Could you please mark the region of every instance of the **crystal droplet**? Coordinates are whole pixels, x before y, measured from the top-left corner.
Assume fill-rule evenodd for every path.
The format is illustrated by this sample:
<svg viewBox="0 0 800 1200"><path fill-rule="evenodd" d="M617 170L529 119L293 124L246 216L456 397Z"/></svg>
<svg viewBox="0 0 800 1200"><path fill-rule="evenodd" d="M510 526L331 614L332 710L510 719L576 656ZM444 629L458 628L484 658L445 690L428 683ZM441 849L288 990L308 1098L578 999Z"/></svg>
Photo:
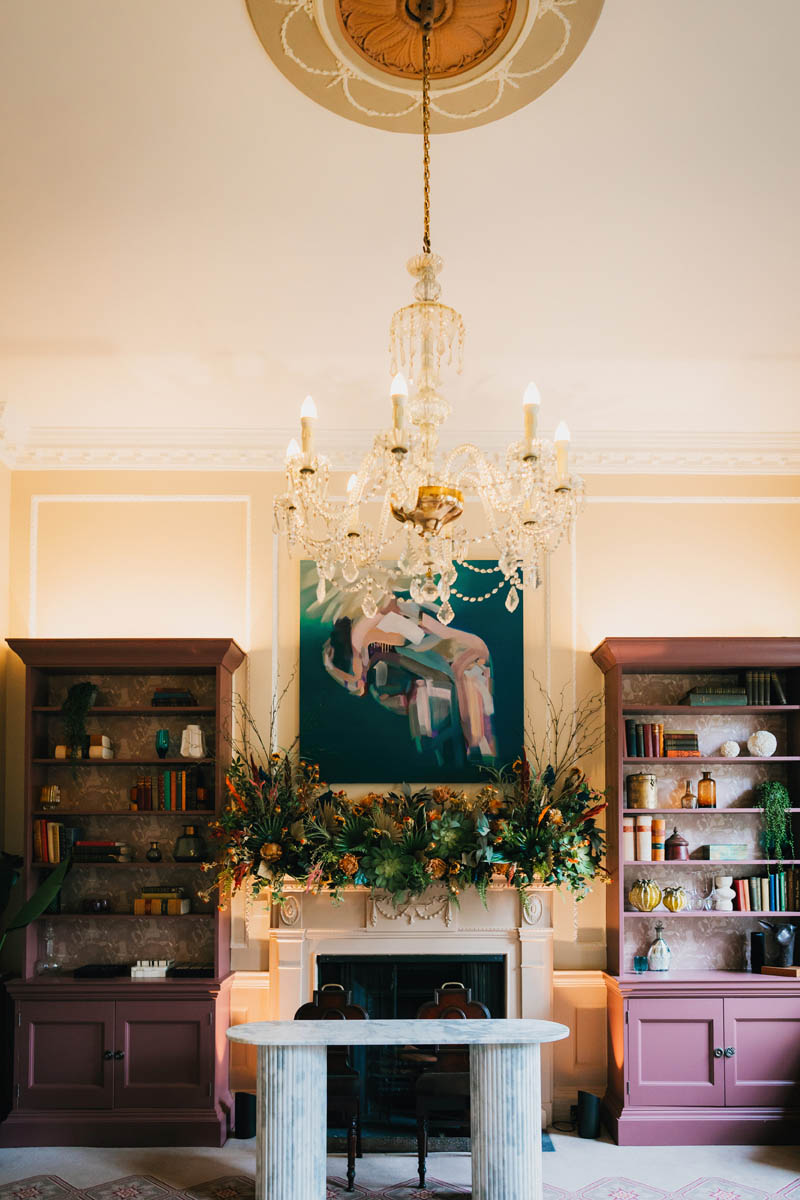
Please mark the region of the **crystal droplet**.
<svg viewBox="0 0 800 1200"><path fill-rule="evenodd" d="M441 577L438 585L438 593L439 597L443 602L448 600L450 595L450 586L444 577Z"/></svg>
<svg viewBox="0 0 800 1200"><path fill-rule="evenodd" d="M505 606L509 613L513 613L517 609L519 602L519 595L517 589L513 586L509 588L505 601Z"/></svg>
<svg viewBox="0 0 800 1200"><path fill-rule="evenodd" d="M368 591L362 602L362 611L365 617L369 619L373 618L377 612L377 605L371 592Z"/></svg>
<svg viewBox="0 0 800 1200"><path fill-rule="evenodd" d="M435 602L438 598L438 589L436 584L432 578L428 577L422 587L421 592L423 599L430 602Z"/></svg>
<svg viewBox="0 0 800 1200"><path fill-rule="evenodd" d="M447 625L454 619L454 611L448 600L444 602L441 606L438 613L438 618L441 623Z"/></svg>
<svg viewBox="0 0 800 1200"><path fill-rule="evenodd" d="M326 593L326 586L324 577L320 576L316 590L316 599L320 604L324 601Z"/></svg>
<svg viewBox="0 0 800 1200"><path fill-rule="evenodd" d="M350 583L355 581L358 575L358 569L352 560L346 562L342 568L342 573L344 580Z"/></svg>

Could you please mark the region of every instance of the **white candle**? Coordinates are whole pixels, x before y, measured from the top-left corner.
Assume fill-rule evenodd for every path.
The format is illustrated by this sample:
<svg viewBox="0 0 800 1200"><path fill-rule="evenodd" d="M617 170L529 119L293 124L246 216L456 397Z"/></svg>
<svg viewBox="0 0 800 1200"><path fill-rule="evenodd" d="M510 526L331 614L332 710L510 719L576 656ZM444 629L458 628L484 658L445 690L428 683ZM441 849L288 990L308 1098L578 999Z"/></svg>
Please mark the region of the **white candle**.
<svg viewBox="0 0 800 1200"><path fill-rule="evenodd" d="M541 399L539 391L535 383L531 382L526 387L523 398L524 438L526 454L532 454L533 442L537 432L538 416Z"/></svg>
<svg viewBox="0 0 800 1200"><path fill-rule="evenodd" d="M561 421L557 427L554 436L554 441L556 450L557 466L558 484L561 485L565 484L567 480L568 458L568 452L570 437L569 429L564 421Z"/></svg>
<svg viewBox="0 0 800 1200"><path fill-rule="evenodd" d="M301 430L302 452L308 461L313 454L313 423L318 417L316 406L312 397L307 395L301 408Z"/></svg>
<svg viewBox="0 0 800 1200"><path fill-rule="evenodd" d="M391 381L390 395L392 401L393 425L398 441L403 429L405 414L405 404L408 397L408 384L402 372L398 372Z"/></svg>

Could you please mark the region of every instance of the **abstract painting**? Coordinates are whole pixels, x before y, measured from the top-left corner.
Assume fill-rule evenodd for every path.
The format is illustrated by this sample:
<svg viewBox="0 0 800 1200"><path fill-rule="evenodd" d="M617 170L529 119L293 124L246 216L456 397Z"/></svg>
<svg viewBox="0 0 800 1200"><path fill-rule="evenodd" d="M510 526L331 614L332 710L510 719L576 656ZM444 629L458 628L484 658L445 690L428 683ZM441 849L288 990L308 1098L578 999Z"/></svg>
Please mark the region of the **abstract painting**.
<svg viewBox="0 0 800 1200"><path fill-rule="evenodd" d="M402 589L384 595L373 618L364 617L357 598L329 586L324 601L316 601L317 573L314 562L301 562L300 663L300 754L320 766L321 777L329 783L402 783L473 782L488 778L482 768L509 764L518 754L522 743L524 718L522 604L511 614L505 607L505 587L480 604L452 593L453 620L447 627L437 620L438 604L417 603ZM466 597L484 596L502 580L495 560L481 560L460 567L455 589Z"/></svg>

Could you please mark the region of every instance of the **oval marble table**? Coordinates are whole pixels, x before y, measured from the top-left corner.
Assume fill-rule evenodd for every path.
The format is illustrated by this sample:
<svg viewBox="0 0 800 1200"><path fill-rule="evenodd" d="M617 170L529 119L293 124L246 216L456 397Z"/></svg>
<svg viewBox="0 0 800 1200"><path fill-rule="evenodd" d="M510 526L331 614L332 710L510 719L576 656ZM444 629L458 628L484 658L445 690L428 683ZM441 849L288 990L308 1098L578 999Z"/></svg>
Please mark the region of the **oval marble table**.
<svg viewBox="0 0 800 1200"><path fill-rule="evenodd" d="M341 1045L470 1044L472 1185L472 1200L542 1200L540 1044L568 1037L568 1027L551 1021L516 1019L456 1020L279 1021L244 1024L228 1029L229 1040L258 1046L257 1095L257 1151L256 1200L324 1200L326 1189L326 1108L327 1046Z"/></svg>

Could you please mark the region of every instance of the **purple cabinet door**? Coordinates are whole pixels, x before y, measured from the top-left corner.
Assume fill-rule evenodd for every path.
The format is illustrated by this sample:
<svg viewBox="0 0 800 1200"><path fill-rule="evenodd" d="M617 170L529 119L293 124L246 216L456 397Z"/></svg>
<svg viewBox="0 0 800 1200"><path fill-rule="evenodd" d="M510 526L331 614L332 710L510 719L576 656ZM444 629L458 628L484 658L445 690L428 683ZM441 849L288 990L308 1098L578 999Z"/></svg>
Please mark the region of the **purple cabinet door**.
<svg viewBox="0 0 800 1200"><path fill-rule="evenodd" d="M629 1101L632 1105L711 1106L724 1104L724 1058L716 1058L713 1051L723 1045L723 1000L718 998L700 999L676 997L672 999L631 999L628 1004L628 1053L627 1057Z"/></svg>
<svg viewBox="0 0 800 1200"><path fill-rule="evenodd" d="M113 1063L110 1056L113 1049L114 1017L114 1002L88 1002L59 999L50 1001L23 1001L19 1003L19 1024L17 1032L17 1082L20 1088L18 1105L23 1109L111 1109L113 1094Z"/></svg>
<svg viewBox="0 0 800 1200"><path fill-rule="evenodd" d="M800 1090L800 999L776 997L763 998L727 998L724 1003L726 1102L727 1106L795 1106Z"/></svg>
<svg viewBox="0 0 800 1200"><path fill-rule="evenodd" d="M115 1050L123 1056L115 1060L114 1108L213 1108L213 1005L203 1001L117 1001L116 1006Z"/></svg>

